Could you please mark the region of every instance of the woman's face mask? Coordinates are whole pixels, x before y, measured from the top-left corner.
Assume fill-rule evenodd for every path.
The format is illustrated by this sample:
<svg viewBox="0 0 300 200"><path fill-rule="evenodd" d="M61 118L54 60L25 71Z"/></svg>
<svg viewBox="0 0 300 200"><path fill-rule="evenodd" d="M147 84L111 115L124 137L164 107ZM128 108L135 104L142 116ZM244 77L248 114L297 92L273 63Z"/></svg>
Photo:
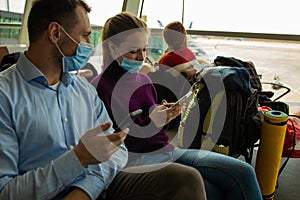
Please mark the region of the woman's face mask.
<svg viewBox="0 0 300 200"><path fill-rule="evenodd" d="M124 70L129 72L132 73L136 73L140 71L143 66L144 62L144 60L142 61L135 60L129 59L123 56L122 59L122 61L120 65Z"/></svg>
<svg viewBox="0 0 300 200"><path fill-rule="evenodd" d="M149 38L148 37L148 33L143 30L142 31L138 30L130 30L133 32L127 33L122 38L122 42L116 44L110 41L108 41L108 43L109 49L113 59L118 61L119 65L126 71L131 73L135 73L140 71L142 68L146 57Z"/></svg>
<svg viewBox="0 0 300 200"><path fill-rule="evenodd" d="M63 27L62 28L62 29L65 33L72 41L78 45L76 51L75 55L71 56L65 56L60 49L56 43L56 46L63 57L62 56L62 60L63 72L75 71L79 70L86 65L90 57L93 53L94 52L94 48L91 44L83 42L79 42L79 43L75 40L65 31Z"/></svg>

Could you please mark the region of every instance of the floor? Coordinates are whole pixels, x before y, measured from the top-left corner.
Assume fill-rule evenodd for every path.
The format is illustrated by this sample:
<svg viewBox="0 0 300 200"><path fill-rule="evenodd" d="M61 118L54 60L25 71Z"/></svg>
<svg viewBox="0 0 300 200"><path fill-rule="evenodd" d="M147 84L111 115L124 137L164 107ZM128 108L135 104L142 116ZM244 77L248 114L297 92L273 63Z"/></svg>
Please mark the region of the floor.
<svg viewBox="0 0 300 200"><path fill-rule="evenodd" d="M300 198L300 192L299 188L300 184L300 158L290 158L287 163L279 177L278 182L277 188L275 192L275 200L299 200ZM257 150L254 151L254 156L252 162L252 166L255 167L255 162ZM287 158L282 158L281 162L281 166L286 159ZM244 158L239 158L242 159Z"/></svg>
<svg viewBox="0 0 300 200"><path fill-rule="evenodd" d="M278 182L278 186L275 192L275 200L299 200L300 198L300 158L290 158L287 163L279 177ZM169 135L173 144L174 144L176 147L178 143L177 138L176 131L171 131L170 130ZM253 155L252 161L251 163L253 167L255 167L256 161L257 149L255 149ZM287 159L283 157L281 161L281 165ZM243 160L245 159L241 156L237 158Z"/></svg>
<svg viewBox="0 0 300 200"><path fill-rule="evenodd" d="M275 199L278 200L299 200L300 198L300 188L299 190L300 182L300 158L291 158L282 172L279 178L278 187L275 194Z"/></svg>

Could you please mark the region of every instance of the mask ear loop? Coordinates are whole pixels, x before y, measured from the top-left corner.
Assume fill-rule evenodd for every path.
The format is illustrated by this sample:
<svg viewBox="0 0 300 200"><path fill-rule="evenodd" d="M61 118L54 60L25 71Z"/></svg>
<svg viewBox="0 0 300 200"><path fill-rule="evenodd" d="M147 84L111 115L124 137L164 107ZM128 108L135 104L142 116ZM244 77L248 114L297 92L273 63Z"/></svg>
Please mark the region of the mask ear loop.
<svg viewBox="0 0 300 200"><path fill-rule="evenodd" d="M64 58L65 56L59 47L57 43L55 43L56 46L58 50L61 54Z"/></svg>
<svg viewBox="0 0 300 200"><path fill-rule="evenodd" d="M56 41L55 45L58 50L63 57L65 57L65 55L60 48L57 43ZM62 26L58 24L59 28L60 26L61 28L65 34L69 37L68 33L66 33L66 32ZM73 39L72 38L72 40L73 40Z"/></svg>
<svg viewBox="0 0 300 200"><path fill-rule="evenodd" d="M72 41L78 45L80 44L70 36L61 25L60 26L63 31Z"/></svg>

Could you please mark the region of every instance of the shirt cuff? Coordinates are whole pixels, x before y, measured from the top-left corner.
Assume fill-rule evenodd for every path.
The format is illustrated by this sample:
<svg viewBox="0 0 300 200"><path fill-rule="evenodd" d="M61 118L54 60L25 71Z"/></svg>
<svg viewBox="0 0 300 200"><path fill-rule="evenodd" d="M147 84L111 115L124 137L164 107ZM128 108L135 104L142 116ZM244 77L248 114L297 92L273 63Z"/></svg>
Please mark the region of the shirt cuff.
<svg viewBox="0 0 300 200"><path fill-rule="evenodd" d="M64 186L67 186L77 178L85 173L85 169L80 162L78 158L73 150L71 150L62 155L57 159L53 161L55 170L58 176L61 180Z"/></svg>
<svg viewBox="0 0 300 200"><path fill-rule="evenodd" d="M79 188L86 192L90 197L93 200L98 198L100 194L105 188L106 186L103 180L101 181L99 181L99 177L94 174L86 174L86 176L82 179L72 184L72 187L75 187L74 186Z"/></svg>

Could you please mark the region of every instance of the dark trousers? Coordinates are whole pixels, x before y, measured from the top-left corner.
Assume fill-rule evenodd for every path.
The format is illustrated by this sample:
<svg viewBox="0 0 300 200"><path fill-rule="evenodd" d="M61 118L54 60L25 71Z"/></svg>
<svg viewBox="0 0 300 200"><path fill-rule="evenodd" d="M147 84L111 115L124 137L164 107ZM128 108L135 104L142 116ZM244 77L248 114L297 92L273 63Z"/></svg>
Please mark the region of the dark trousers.
<svg viewBox="0 0 300 200"><path fill-rule="evenodd" d="M176 163L170 163L166 164L161 164L130 167L127 168L118 174L107 190L102 193L98 199L99 200L175 200L202 200L206 199L206 195L203 181L200 173L196 170L194 168Z"/></svg>

